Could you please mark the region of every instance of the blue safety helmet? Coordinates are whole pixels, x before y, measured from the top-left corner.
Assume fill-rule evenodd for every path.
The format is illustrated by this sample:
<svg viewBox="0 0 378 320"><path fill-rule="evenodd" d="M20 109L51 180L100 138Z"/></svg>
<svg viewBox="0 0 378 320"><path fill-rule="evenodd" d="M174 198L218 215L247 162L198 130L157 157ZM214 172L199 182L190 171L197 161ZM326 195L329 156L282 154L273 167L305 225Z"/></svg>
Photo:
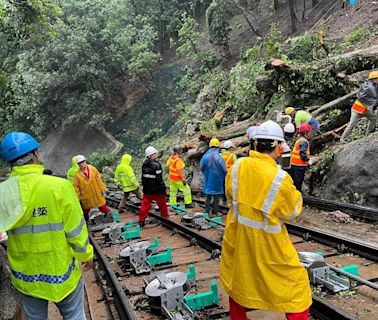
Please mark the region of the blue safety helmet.
<svg viewBox="0 0 378 320"><path fill-rule="evenodd" d="M11 132L6 134L0 145L0 156L4 162L9 162L13 160L17 159L26 154L38 148L40 145L32 136L26 133L20 132Z"/></svg>

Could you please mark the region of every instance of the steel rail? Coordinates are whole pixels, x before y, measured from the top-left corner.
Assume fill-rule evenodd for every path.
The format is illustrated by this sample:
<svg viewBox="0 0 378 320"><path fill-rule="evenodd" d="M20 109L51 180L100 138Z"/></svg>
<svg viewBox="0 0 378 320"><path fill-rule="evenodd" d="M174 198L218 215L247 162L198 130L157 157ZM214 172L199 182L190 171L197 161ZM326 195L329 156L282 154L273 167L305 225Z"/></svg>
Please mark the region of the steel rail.
<svg viewBox="0 0 378 320"><path fill-rule="evenodd" d="M128 299L115 274L106 257L103 253L102 250L94 238L90 233L89 235L89 239L95 250L96 254L99 259L100 264L105 272L110 281L111 286L113 290L115 303L121 319L133 320L137 320L137 318Z"/></svg>
<svg viewBox="0 0 378 320"><path fill-rule="evenodd" d="M315 318L323 320L358 320L337 307L334 306L322 299L317 296L313 295L312 298L312 304L310 308L310 314L314 316Z"/></svg>
<svg viewBox="0 0 378 320"><path fill-rule="evenodd" d="M287 229L290 234L296 235L301 237L306 240L313 240L320 243L324 244L328 246L335 247L338 251L343 252L351 252L359 255L373 261L378 261L378 247L365 243L357 241L358 240L350 238L340 235L332 234L313 227L305 227L297 224L291 223L285 223Z"/></svg>
<svg viewBox="0 0 378 320"><path fill-rule="evenodd" d="M289 233L300 237L306 240L313 240L320 243L333 247L340 252L349 252L354 253L373 261L378 261L378 247L372 245L367 243L361 242L357 240L337 234L333 234L313 227L306 227L293 223L285 222L286 227ZM205 201L201 199L193 199L193 201L203 204ZM228 207L222 205L218 207L228 211Z"/></svg>
<svg viewBox="0 0 378 320"><path fill-rule="evenodd" d="M336 201L309 196L303 196L304 204L315 208L327 211L334 211L339 210L348 214L353 217L358 218L374 221L378 222L378 209L353 204L341 203Z"/></svg>
<svg viewBox="0 0 378 320"><path fill-rule="evenodd" d="M199 245L207 250L212 253L215 250L221 250L221 243L216 242L200 234L192 229L177 223L169 219L163 218L158 214L149 212L149 215L158 221L163 225L168 228L172 230L177 230L183 236L189 239L195 239ZM310 309L310 313L317 318L321 320L356 320L356 319L342 310L328 303L322 299L314 295L313 296L313 303ZM119 200L112 198L106 197L112 203L119 203ZM134 210L138 210L140 208L135 205L127 205Z"/></svg>

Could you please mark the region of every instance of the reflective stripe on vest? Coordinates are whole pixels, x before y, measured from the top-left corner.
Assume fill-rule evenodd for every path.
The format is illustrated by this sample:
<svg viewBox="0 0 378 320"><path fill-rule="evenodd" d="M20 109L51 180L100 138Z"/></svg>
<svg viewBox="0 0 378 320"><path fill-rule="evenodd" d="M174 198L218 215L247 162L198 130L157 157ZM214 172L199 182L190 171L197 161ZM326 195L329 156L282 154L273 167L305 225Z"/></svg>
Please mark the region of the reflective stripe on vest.
<svg viewBox="0 0 378 320"><path fill-rule="evenodd" d="M279 170L274 180L266 198L263 205L261 210L264 216L264 221L258 221L250 219L239 214L239 204L237 200L238 192L238 170L242 159L238 159L233 167L232 172L232 183L233 203L232 201L233 209L233 217L238 220L238 223L254 229L258 229L263 230L268 233L277 233L281 232L281 224L275 225L274 226L270 225L267 218L274 202L276 196L286 174L286 172L282 170ZM296 206L296 210L294 213L298 210Z"/></svg>
<svg viewBox="0 0 378 320"><path fill-rule="evenodd" d="M224 160L225 160L227 169L231 167L234 163L234 154L232 153L222 153L221 155Z"/></svg>
<svg viewBox="0 0 378 320"><path fill-rule="evenodd" d="M67 233L66 234L66 238L73 238L78 236L81 232L85 224L85 220L84 217L83 217L80 222L80 225L73 230Z"/></svg>
<svg viewBox="0 0 378 320"><path fill-rule="evenodd" d="M306 138L302 137L295 142L295 143L291 157L291 165L302 166L308 166L308 162L301 159L300 154L300 143L304 142L304 141L308 143L308 146L306 152L306 153L309 158L310 152L309 144Z"/></svg>
<svg viewBox="0 0 378 320"><path fill-rule="evenodd" d="M64 227L62 223L46 223L48 224L34 225L25 225L21 227L10 230L7 231L8 235L16 235L21 234L32 233L34 234L47 232L54 231L62 231Z"/></svg>
<svg viewBox="0 0 378 320"><path fill-rule="evenodd" d="M14 277L20 280L27 282L44 282L52 284L60 284L66 281L70 276L74 269L75 265L75 259L73 258L72 262L69 266L67 272L62 275L56 276L52 275L42 274L27 275L21 272L19 272L12 270L11 271Z"/></svg>
<svg viewBox="0 0 378 320"><path fill-rule="evenodd" d="M176 167L177 164L180 160L180 158L175 158L177 159L173 159L173 160L169 166L169 180L173 180L176 181L180 180L179 177L178 171Z"/></svg>
<svg viewBox="0 0 378 320"><path fill-rule="evenodd" d="M358 100L355 100L354 105L353 103L352 110L354 110L356 112L360 114L363 114L367 112L367 107Z"/></svg>
<svg viewBox="0 0 378 320"><path fill-rule="evenodd" d="M152 179L156 178L156 175L147 174L143 174L143 177L148 178L152 178Z"/></svg>

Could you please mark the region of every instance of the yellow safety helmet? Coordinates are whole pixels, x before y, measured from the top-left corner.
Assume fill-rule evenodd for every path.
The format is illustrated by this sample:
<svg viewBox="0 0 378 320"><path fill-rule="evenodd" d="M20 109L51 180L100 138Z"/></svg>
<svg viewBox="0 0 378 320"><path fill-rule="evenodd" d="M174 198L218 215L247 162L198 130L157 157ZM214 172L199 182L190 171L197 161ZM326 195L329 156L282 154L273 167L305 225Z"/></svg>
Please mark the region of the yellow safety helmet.
<svg viewBox="0 0 378 320"><path fill-rule="evenodd" d="M220 143L218 139L217 138L213 138L210 140L209 147L219 147L220 145Z"/></svg>
<svg viewBox="0 0 378 320"><path fill-rule="evenodd" d="M373 79L378 78L378 71L373 71L371 72L370 72L368 77L369 79Z"/></svg>
<svg viewBox="0 0 378 320"><path fill-rule="evenodd" d="M287 115L291 115L295 110L295 108L291 107L287 107L285 110L285 114Z"/></svg>

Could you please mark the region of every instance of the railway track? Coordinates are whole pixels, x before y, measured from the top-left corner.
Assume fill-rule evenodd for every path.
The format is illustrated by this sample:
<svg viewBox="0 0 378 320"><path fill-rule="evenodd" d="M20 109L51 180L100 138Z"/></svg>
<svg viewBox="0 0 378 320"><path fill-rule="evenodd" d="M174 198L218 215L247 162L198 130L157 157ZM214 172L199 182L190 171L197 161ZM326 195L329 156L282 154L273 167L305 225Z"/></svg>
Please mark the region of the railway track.
<svg viewBox="0 0 378 320"><path fill-rule="evenodd" d="M172 262L155 266L153 273L162 271L166 273L179 271L187 274L191 265L195 266L197 286L189 291L189 296L196 297L199 293L210 292L213 283L217 284L219 295L218 305L210 306L204 311L196 311L201 319L219 319L228 316L228 305L227 296L218 282L219 266L218 258L221 249L222 227L203 230L198 230L183 226L179 215L172 215L169 220L161 218L159 214L151 212L149 217L153 222L141 230L141 237L138 241L153 241L156 236L159 240L159 253L165 253L170 248L172 255ZM105 240L101 230L95 230L92 234L91 239L101 263L101 268L105 270L107 281L113 296L111 300L116 306L119 311L121 319L158 319L162 317L151 314L148 299L144 292L144 288L148 282L149 275L136 275L119 255L121 250L125 247L125 243L111 244ZM298 251L322 251L327 262L333 264L342 264L343 260L354 261L361 266L361 277L372 278L378 278L378 270L371 271L378 258L377 248L349 238L336 235L331 235L321 231L290 224L287 229L293 234L291 238ZM350 312L344 303L342 297L323 292L314 296L311 312L313 319L360 319L354 311ZM370 287L360 283L356 289L357 293L347 302L356 304L359 300L371 298L366 308L374 308L378 298L373 281L367 281ZM268 313L263 311L250 311L250 317L258 319L283 319L281 314ZM129 220L138 221L137 216L129 213L125 216L121 215L121 222L126 224ZM115 208L119 201L115 196L106 198L109 204ZM138 212L139 207L135 205L129 205L130 211ZM196 199L197 204L201 204L203 200ZM326 294L327 303L322 297ZM364 280L358 277L357 280Z"/></svg>

